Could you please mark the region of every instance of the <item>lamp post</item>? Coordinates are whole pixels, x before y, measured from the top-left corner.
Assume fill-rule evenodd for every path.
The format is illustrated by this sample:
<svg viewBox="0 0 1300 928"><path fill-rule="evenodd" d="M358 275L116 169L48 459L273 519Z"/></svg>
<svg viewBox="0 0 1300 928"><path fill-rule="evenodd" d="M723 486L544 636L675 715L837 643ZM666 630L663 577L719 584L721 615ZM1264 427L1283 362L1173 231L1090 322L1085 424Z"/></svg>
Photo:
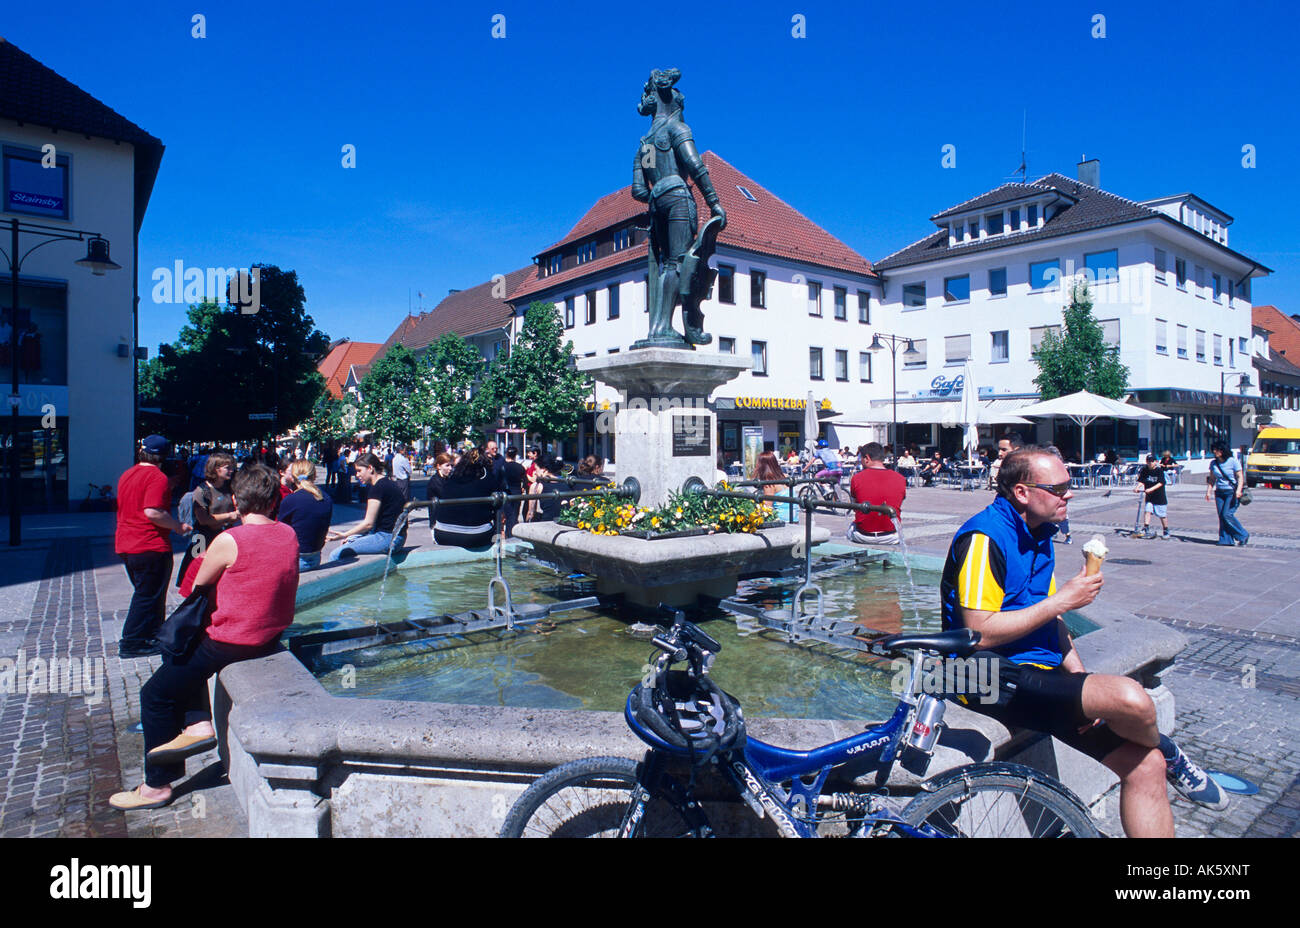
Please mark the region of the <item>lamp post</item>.
<svg viewBox="0 0 1300 928"><path fill-rule="evenodd" d="M1220 427L1225 445L1230 443L1230 431L1228 427L1225 412L1225 401L1226 377L1239 377L1238 390L1244 395L1245 390L1253 385L1248 373L1242 372L1221 372L1220 409Z"/></svg>
<svg viewBox="0 0 1300 928"><path fill-rule="evenodd" d="M868 350L875 352L887 347L891 352L892 418L889 445L890 453L897 455L897 392L896 385L897 353L900 343L905 345L903 355L905 359L919 356L912 339L890 334L877 332ZM882 342L882 338L888 343Z"/></svg>
<svg viewBox="0 0 1300 928"><path fill-rule="evenodd" d="M117 270L121 267L110 259L108 241L96 233L22 221L15 218L8 221L11 232L10 250L6 255L11 283L10 332L9 345L12 379L9 401L11 412L11 455L9 480L10 532L10 544L15 547L21 544L21 457L19 447L19 413L21 402L19 391L18 323L19 277L23 262L35 250L54 241L87 241L87 255L73 263L90 268L95 276L103 276L106 270ZM20 232L43 239L23 253L19 253Z"/></svg>

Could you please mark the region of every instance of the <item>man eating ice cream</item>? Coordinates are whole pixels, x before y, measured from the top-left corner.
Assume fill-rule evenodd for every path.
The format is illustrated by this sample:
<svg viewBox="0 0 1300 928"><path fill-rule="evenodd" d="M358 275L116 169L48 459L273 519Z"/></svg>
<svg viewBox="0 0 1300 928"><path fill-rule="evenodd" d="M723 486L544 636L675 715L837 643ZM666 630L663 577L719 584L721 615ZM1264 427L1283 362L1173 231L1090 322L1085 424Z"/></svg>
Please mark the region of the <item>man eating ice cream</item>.
<svg viewBox="0 0 1300 928"><path fill-rule="evenodd" d="M1043 449L1028 446L1005 457L998 473L996 501L960 527L949 549L941 584L944 629L967 627L980 632L981 659L999 661L1000 694L995 704L970 699L968 707L991 715L1009 726L1046 732L1106 765L1118 775L1121 784L1120 815L1128 836L1173 837L1173 824L1165 780L1188 799L1219 810L1228 804L1219 787L1166 736L1157 732L1155 704L1137 681L1123 676L1086 672L1061 615L1091 604L1102 589L1105 546L1097 539L1085 546L1086 564L1058 590L1054 575L1055 552L1050 540L1067 514L1071 480L1063 462Z"/></svg>

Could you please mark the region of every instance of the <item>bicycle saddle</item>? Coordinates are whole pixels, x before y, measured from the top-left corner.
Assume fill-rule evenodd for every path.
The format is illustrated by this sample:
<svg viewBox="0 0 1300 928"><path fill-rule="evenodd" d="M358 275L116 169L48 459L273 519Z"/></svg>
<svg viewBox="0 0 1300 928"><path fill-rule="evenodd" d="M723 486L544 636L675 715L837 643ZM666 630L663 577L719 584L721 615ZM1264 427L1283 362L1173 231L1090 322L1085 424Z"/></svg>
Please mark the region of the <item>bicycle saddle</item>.
<svg viewBox="0 0 1300 928"><path fill-rule="evenodd" d="M978 649L980 638L979 632L966 628L962 628L933 634L915 635L894 635L878 639L873 643L888 651L900 651L917 649L962 657L968 656Z"/></svg>

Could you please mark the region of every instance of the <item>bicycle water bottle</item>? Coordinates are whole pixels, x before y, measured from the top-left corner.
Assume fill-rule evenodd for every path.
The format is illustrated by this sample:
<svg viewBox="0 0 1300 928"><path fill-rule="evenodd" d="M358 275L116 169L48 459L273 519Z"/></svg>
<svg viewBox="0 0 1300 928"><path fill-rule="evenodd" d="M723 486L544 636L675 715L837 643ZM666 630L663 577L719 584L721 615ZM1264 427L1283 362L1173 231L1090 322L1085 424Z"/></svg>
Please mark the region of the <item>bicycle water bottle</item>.
<svg viewBox="0 0 1300 928"><path fill-rule="evenodd" d="M945 710L945 704L943 700L928 694L921 694L918 700L916 715L908 743L912 747L926 754L931 754L940 730Z"/></svg>

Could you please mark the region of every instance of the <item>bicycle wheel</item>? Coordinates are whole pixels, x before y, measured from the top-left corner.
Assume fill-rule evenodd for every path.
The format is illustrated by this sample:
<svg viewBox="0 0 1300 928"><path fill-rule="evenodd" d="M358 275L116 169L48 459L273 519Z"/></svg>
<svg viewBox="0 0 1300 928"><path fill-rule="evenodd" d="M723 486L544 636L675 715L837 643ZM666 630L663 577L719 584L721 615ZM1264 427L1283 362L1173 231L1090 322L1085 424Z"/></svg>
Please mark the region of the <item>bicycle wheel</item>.
<svg viewBox="0 0 1300 928"><path fill-rule="evenodd" d="M949 837L1066 837L1089 838L1100 837L1100 832L1084 804L1063 785L1030 768L1011 764L989 764L959 768L939 778L934 791L920 794L902 810L902 819L914 827L926 825Z"/></svg>
<svg viewBox="0 0 1300 928"><path fill-rule="evenodd" d="M522 794L508 813L499 837L615 837L627 812L636 780L637 762L620 757L598 757L578 760L557 767L539 779ZM647 806L637 837L678 837L695 835L685 817L672 800L656 795Z"/></svg>

